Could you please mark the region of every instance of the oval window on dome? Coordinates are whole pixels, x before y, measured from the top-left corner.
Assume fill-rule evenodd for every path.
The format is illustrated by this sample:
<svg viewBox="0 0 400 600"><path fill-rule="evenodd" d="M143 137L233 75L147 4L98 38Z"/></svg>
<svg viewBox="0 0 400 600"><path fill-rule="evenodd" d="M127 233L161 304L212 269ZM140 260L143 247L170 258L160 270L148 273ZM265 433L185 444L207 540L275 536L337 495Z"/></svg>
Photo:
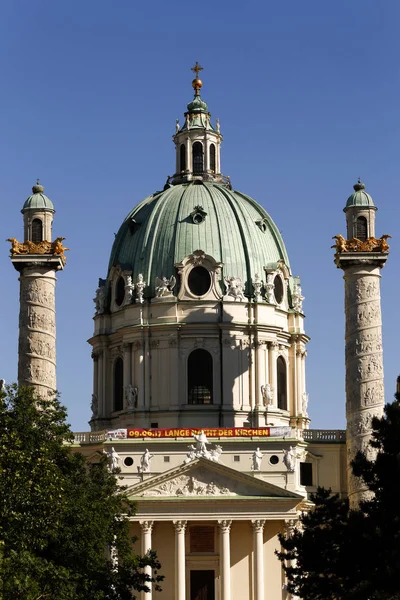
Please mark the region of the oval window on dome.
<svg viewBox="0 0 400 600"><path fill-rule="evenodd" d="M115 301L118 306L121 306L124 300L125 296L125 281L124 279L121 275L116 282L115 291Z"/></svg>
<svg viewBox="0 0 400 600"><path fill-rule="evenodd" d="M211 277L209 271L203 267L199 266L192 269L189 274L188 281L189 288L192 294L198 296L202 296L206 294L209 290L211 286Z"/></svg>
<svg viewBox="0 0 400 600"><path fill-rule="evenodd" d="M274 294L277 304L281 304L281 303L283 299L284 292L282 279L278 274L274 279Z"/></svg>

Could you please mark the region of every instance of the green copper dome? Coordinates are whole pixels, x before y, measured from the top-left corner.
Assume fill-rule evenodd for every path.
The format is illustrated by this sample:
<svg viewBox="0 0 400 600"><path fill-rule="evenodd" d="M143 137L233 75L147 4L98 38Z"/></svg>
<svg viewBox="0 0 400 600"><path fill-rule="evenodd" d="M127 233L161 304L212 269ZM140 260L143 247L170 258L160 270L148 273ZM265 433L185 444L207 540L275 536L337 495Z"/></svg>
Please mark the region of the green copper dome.
<svg viewBox="0 0 400 600"><path fill-rule="evenodd" d="M21 213L28 209L45 210L54 211L54 206L52 202L44 193L44 187L40 184L38 179L37 184L32 187L32 195L28 197L24 204Z"/></svg>
<svg viewBox="0 0 400 600"><path fill-rule="evenodd" d="M187 105L187 109L189 113L193 113L206 112L208 113L208 107L207 103L202 100L200 96L201 95L195 95L193 100Z"/></svg>
<svg viewBox="0 0 400 600"><path fill-rule="evenodd" d="M346 208L358 206L359 207L372 207L376 209L372 198L365 190L365 186L359 179L357 183L353 186L354 192L348 199L346 204Z"/></svg>
<svg viewBox="0 0 400 600"><path fill-rule="evenodd" d="M132 271L135 280L141 273L147 283L147 296L154 296L155 278L176 276L175 265L198 249L224 264L222 277L240 277L245 285L245 294L252 295L251 281L257 275L265 279L264 267L274 265L282 259L289 268L289 262L284 243L278 229L269 215L258 203L245 194L232 190L226 185L201 181L175 185L166 185L165 189L148 197L131 211L121 226L113 244L108 270L118 265L124 270Z"/></svg>

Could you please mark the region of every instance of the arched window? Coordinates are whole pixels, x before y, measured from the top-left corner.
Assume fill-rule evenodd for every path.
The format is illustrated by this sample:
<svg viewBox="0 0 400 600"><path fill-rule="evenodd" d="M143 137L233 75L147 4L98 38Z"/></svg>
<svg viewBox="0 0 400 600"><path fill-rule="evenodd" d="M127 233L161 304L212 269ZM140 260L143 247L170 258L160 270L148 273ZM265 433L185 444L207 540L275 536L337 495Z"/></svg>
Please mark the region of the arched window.
<svg viewBox="0 0 400 600"><path fill-rule="evenodd" d="M216 145L212 144L210 146L210 170L214 172L215 174L216 168L216 155L215 146Z"/></svg>
<svg viewBox="0 0 400 600"><path fill-rule="evenodd" d="M195 174L199 174L203 173L203 147L201 143L196 141L193 145L192 149L193 155L193 173Z"/></svg>
<svg viewBox="0 0 400 600"><path fill-rule="evenodd" d="M124 300L125 296L125 282L124 277L120 276L117 281L115 285L115 301L118 306L121 306Z"/></svg>
<svg viewBox="0 0 400 600"><path fill-rule="evenodd" d="M32 220L32 227L31 232L32 230L31 240L33 243L37 243L41 241L43 241L43 225L41 220L36 218Z"/></svg>
<svg viewBox="0 0 400 600"><path fill-rule="evenodd" d="M184 144L181 144L180 149L180 172L182 172L186 170L186 149Z"/></svg>
<svg viewBox="0 0 400 600"><path fill-rule="evenodd" d="M188 360L188 404L213 404L213 366L212 357L210 353L203 349L197 349L190 353Z"/></svg>
<svg viewBox="0 0 400 600"><path fill-rule="evenodd" d="M367 221L366 217L362 216L361 216L357 218L356 225L356 235L355 237L364 242L367 238Z"/></svg>
<svg viewBox="0 0 400 600"><path fill-rule="evenodd" d="M277 396L278 408L283 410L287 410L287 374L286 363L283 357L279 356L277 360Z"/></svg>
<svg viewBox="0 0 400 600"><path fill-rule="evenodd" d="M118 357L114 364L114 410L119 411L123 410L123 362L122 358Z"/></svg>

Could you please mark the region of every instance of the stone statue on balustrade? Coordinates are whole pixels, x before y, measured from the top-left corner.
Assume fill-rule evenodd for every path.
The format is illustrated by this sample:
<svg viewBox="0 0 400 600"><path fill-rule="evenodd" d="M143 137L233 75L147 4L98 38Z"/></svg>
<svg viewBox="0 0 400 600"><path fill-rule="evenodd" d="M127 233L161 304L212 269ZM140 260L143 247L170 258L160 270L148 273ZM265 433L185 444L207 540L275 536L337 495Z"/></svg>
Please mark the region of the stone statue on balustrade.
<svg viewBox="0 0 400 600"><path fill-rule="evenodd" d="M262 451L261 453L260 448L258 448L253 452L252 457L252 461L251 470L253 471L257 471L257 472L261 470L261 464L263 456Z"/></svg>
<svg viewBox="0 0 400 600"><path fill-rule="evenodd" d="M207 454L207 447L210 443L207 438L203 430L201 430L199 434L193 436L196 442L196 450L197 454L199 454L203 456Z"/></svg>
<svg viewBox="0 0 400 600"><path fill-rule="evenodd" d="M155 286L156 297L159 298L171 296L174 288L176 284L176 279L173 275L168 279L165 277L160 278L156 277L156 288Z"/></svg>
<svg viewBox="0 0 400 600"><path fill-rule="evenodd" d="M146 282L145 282L142 274L139 274L138 277L136 285L136 303L138 303L142 304L144 300L144 289L146 285Z"/></svg>
<svg viewBox="0 0 400 600"><path fill-rule="evenodd" d="M257 273L252 281L254 292L254 298L256 302L257 302L261 301L262 297L262 291L263 283L259 275Z"/></svg>
<svg viewBox="0 0 400 600"><path fill-rule="evenodd" d="M92 396L91 404L92 416L93 419L98 417L98 400L97 395L93 393Z"/></svg>
<svg viewBox="0 0 400 600"><path fill-rule="evenodd" d="M306 417L308 416L308 412L307 412L309 396L308 395L305 391L302 395L302 414L305 418Z"/></svg>
<svg viewBox="0 0 400 600"><path fill-rule="evenodd" d="M95 304L95 316L104 313L106 300L106 289L105 285L106 281L100 278L98 287L96 291L95 297L93 300Z"/></svg>
<svg viewBox="0 0 400 600"><path fill-rule="evenodd" d="M243 290L244 288L242 280L238 277L225 277L224 279L226 287L226 293L224 297L225 300L235 300L233 301L241 300L239 301L245 300L244 292Z"/></svg>
<svg viewBox="0 0 400 600"><path fill-rule="evenodd" d="M261 386L261 390L263 401L264 406L269 406L273 404L273 390L272 386L268 383L265 383L267 384Z"/></svg>
<svg viewBox="0 0 400 600"><path fill-rule="evenodd" d="M128 384L125 389L125 395L127 404L127 408L130 410L137 408L138 394L138 388L133 386L132 384Z"/></svg>
<svg viewBox="0 0 400 600"><path fill-rule="evenodd" d="M283 461L285 465L287 468L288 472L294 472L296 467L296 464L297 454L295 450L292 446L289 446L289 449L285 449L283 450L284 454Z"/></svg>
<svg viewBox="0 0 400 600"><path fill-rule="evenodd" d="M103 453L107 455L108 461L108 467L110 472L115 472L119 467L120 459L121 461L119 454L115 451L114 447L111 447L111 450L103 450Z"/></svg>
<svg viewBox="0 0 400 600"><path fill-rule="evenodd" d="M220 445L216 444L214 448L208 450L207 446L211 444L208 440L203 430L201 430L199 434L195 434L193 435L196 445L192 445L188 446L189 452L184 460L184 464L186 464L197 458L205 458L214 462L219 462L221 456L223 451Z"/></svg>
<svg viewBox="0 0 400 600"><path fill-rule="evenodd" d="M145 451L141 457L140 460L140 465L137 470L141 473L148 473L150 472L151 464L151 459L155 456L149 453L151 452L147 449L145 449Z"/></svg>
<svg viewBox="0 0 400 600"><path fill-rule="evenodd" d="M128 305L131 304L135 287L135 284L133 283L132 276L130 275L126 275L126 283L124 287L125 290L125 294L124 305Z"/></svg>
<svg viewBox="0 0 400 600"><path fill-rule="evenodd" d="M293 309L297 312L302 312L302 309L304 297L302 294L302 290L299 281L294 283L292 295L292 303Z"/></svg>

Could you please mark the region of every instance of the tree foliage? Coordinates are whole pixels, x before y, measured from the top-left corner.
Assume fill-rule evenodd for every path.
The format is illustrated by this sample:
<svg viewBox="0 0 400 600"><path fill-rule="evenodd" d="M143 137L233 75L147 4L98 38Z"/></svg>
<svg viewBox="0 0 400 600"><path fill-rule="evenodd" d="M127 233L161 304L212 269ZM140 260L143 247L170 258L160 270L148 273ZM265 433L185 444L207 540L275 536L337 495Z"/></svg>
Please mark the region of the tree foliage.
<svg viewBox="0 0 400 600"><path fill-rule="evenodd" d="M162 577L157 574L160 565L154 553L149 552L143 557L135 554L129 532L129 517L134 514L134 506L119 485L115 474L109 472L105 456L101 455L95 464L89 464L83 455L71 451L69 443L73 438L66 422L66 412L56 397L43 400L36 398L32 388L17 389L14 385L0 395L0 600L7 600L132 600L132 591L146 590L150 580L142 569L149 564L153 569L153 581L157 588Z"/></svg>
<svg viewBox="0 0 400 600"><path fill-rule="evenodd" d="M399 508L400 494L400 394L396 393L394 403L386 405L384 417L372 419L372 435L368 452L357 454L352 464L353 474L361 478L371 493L367 499L362 501L357 510L349 510L348 501L321 488L311 497L314 507L301 515L299 524L292 532L280 535L282 551L277 553L288 576L288 591L308 600L400 600L400 512Z"/></svg>

